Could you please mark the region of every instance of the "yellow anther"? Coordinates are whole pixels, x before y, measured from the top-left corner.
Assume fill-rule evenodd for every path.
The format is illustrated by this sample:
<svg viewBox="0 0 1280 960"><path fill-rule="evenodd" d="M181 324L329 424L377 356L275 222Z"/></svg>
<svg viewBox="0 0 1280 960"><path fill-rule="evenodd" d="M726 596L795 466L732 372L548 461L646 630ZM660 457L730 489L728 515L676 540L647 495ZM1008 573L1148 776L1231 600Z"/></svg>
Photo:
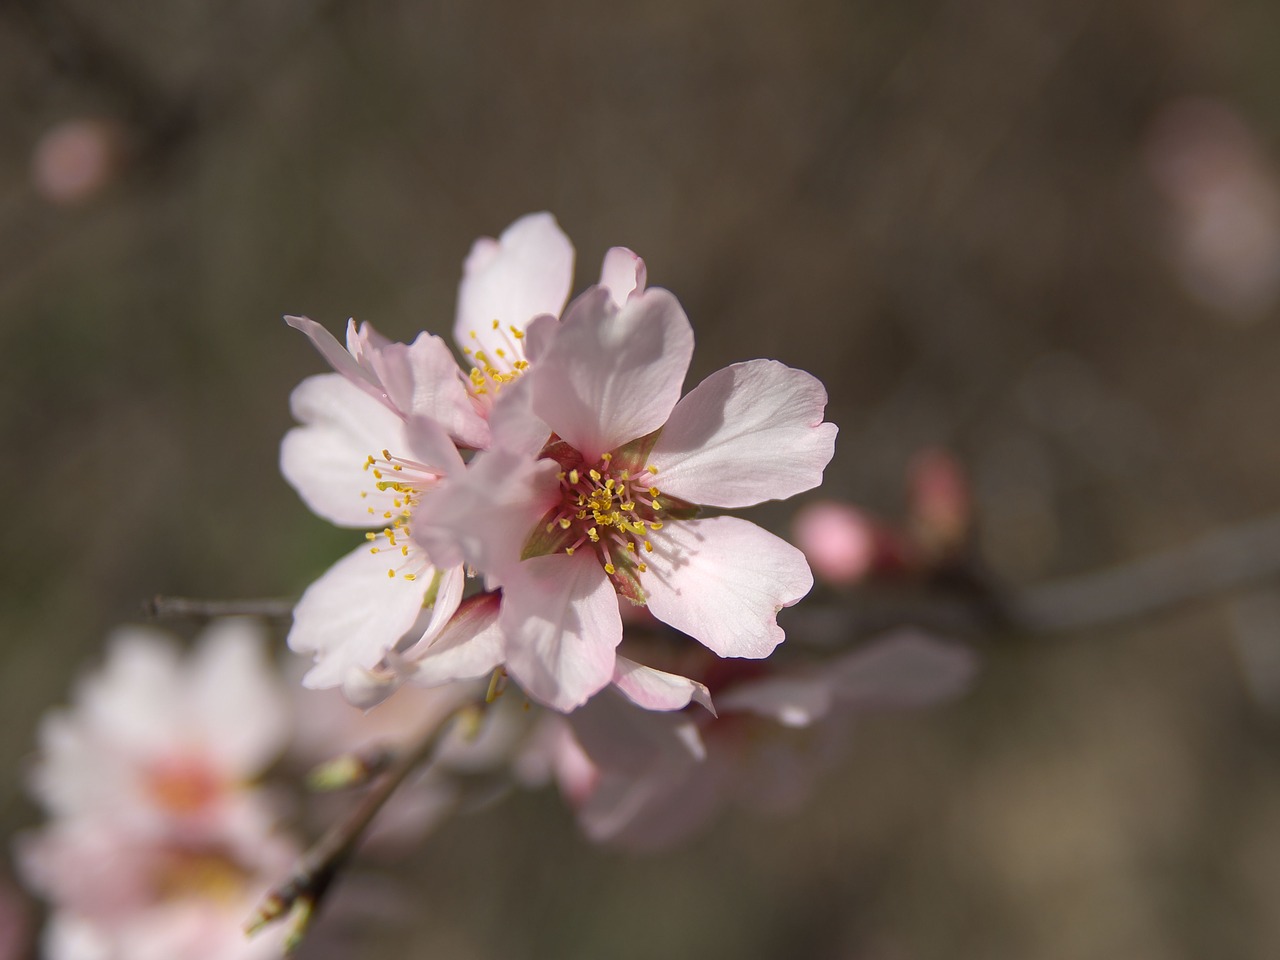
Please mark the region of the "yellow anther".
<svg viewBox="0 0 1280 960"><path fill-rule="evenodd" d="M648 492L651 497L655 497L659 496L660 490L656 487L652 486L648 488Z"/></svg>
<svg viewBox="0 0 1280 960"><path fill-rule="evenodd" d="M515 339L519 340L523 339L525 335L524 331L521 330L512 324L509 328L511 332Z"/></svg>
<svg viewBox="0 0 1280 960"><path fill-rule="evenodd" d="M620 472L620 479L624 481L630 481L630 471L625 469Z"/></svg>
<svg viewBox="0 0 1280 960"><path fill-rule="evenodd" d="M382 514L384 519L391 519L393 515L391 511L386 511Z"/></svg>
<svg viewBox="0 0 1280 960"><path fill-rule="evenodd" d="M576 468L569 471L569 479L571 485L578 485L580 477L579 473Z"/></svg>
<svg viewBox="0 0 1280 960"><path fill-rule="evenodd" d="M367 498L368 495L366 491L361 491L360 493L360 497L363 498Z"/></svg>
<svg viewBox="0 0 1280 960"><path fill-rule="evenodd" d="M378 547L374 547L370 548L370 554L376 554L380 551Z"/></svg>
<svg viewBox="0 0 1280 960"><path fill-rule="evenodd" d="M646 552L652 552L652 543L648 540L644 540L644 548Z"/></svg>
<svg viewBox="0 0 1280 960"><path fill-rule="evenodd" d="M500 358L505 359L506 355L505 351L501 348L497 348L495 351L496 355Z"/></svg>
<svg viewBox="0 0 1280 960"><path fill-rule="evenodd" d="M635 543L632 541L628 541L626 544L626 550L631 553L635 553Z"/></svg>
<svg viewBox="0 0 1280 960"><path fill-rule="evenodd" d="M561 529L569 529L571 525L571 521L567 518L561 518L558 522Z"/></svg>
<svg viewBox="0 0 1280 960"><path fill-rule="evenodd" d="M632 512L635 508L635 503L630 501L626 501L620 505L620 509L625 512Z"/></svg>
<svg viewBox="0 0 1280 960"><path fill-rule="evenodd" d="M523 371L529 367L529 361L521 359L514 361L513 366L518 371Z"/></svg>
<svg viewBox="0 0 1280 960"><path fill-rule="evenodd" d="M554 521L546 524L545 527L545 532L550 533L554 530L556 525Z"/></svg>
<svg viewBox="0 0 1280 960"><path fill-rule="evenodd" d="M659 500L655 496L651 503L652 508L656 511L661 509L661 505Z"/></svg>
<svg viewBox="0 0 1280 960"><path fill-rule="evenodd" d="M647 572L647 565L643 562L638 564L638 570L642 573Z"/></svg>
<svg viewBox="0 0 1280 960"><path fill-rule="evenodd" d="M650 529L655 530L659 530L663 528L663 522L655 522L651 521L649 524Z"/></svg>
<svg viewBox="0 0 1280 960"><path fill-rule="evenodd" d="M398 464L393 464L392 469L395 471L400 471L403 469L402 465Z"/></svg>
<svg viewBox="0 0 1280 960"><path fill-rule="evenodd" d="M382 479L383 475L380 470L374 468L373 473L376 479Z"/></svg>
<svg viewBox="0 0 1280 960"><path fill-rule="evenodd" d="M657 475L659 469L653 465L648 465L646 469L647 469L649 473Z"/></svg>
<svg viewBox="0 0 1280 960"><path fill-rule="evenodd" d="M478 337L477 331L473 330L469 332L469 337L474 340Z"/></svg>
<svg viewBox="0 0 1280 960"><path fill-rule="evenodd" d="M388 569L388 577L390 578L394 578L395 576L395 570L393 569Z"/></svg>
<svg viewBox="0 0 1280 960"><path fill-rule="evenodd" d="M366 532L365 536L367 540L372 542L377 539L377 534L373 532Z"/></svg>
<svg viewBox="0 0 1280 960"><path fill-rule="evenodd" d="M598 482L601 480L601 474L593 468L588 471L590 477L593 481Z"/></svg>
<svg viewBox="0 0 1280 960"><path fill-rule="evenodd" d="M612 575L616 573L616 567L611 563L607 563L604 565L604 569L607 574Z"/></svg>
<svg viewBox="0 0 1280 960"><path fill-rule="evenodd" d="M389 450L384 448L381 452L384 459L389 461L391 457Z"/></svg>
<svg viewBox="0 0 1280 960"><path fill-rule="evenodd" d="M560 481L564 481L567 476L567 472L561 471L557 473L557 479Z"/></svg>
<svg viewBox="0 0 1280 960"><path fill-rule="evenodd" d="M497 331L500 327L500 322L497 318L492 321L492 329Z"/></svg>
<svg viewBox="0 0 1280 960"><path fill-rule="evenodd" d="M576 519L581 520L585 520L587 514L586 510L579 510L576 515Z"/></svg>
<svg viewBox="0 0 1280 960"><path fill-rule="evenodd" d="M601 454L601 458L606 464L612 460L612 454L608 452Z"/></svg>
<svg viewBox="0 0 1280 960"><path fill-rule="evenodd" d="M367 507L367 512L371 515L375 514L375 511L373 507Z"/></svg>
<svg viewBox="0 0 1280 960"><path fill-rule="evenodd" d="M565 548L565 553L570 556L574 554L575 547L570 546Z"/></svg>
<svg viewBox="0 0 1280 960"><path fill-rule="evenodd" d="M416 580L416 574L410 573L404 575L404 579L408 581L412 581Z"/></svg>
<svg viewBox="0 0 1280 960"><path fill-rule="evenodd" d="M408 545L401 545L401 555L407 557L408 553Z"/></svg>
<svg viewBox="0 0 1280 960"><path fill-rule="evenodd" d="M597 529L594 527L590 527L587 532L590 539L593 543L599 542L599 535Z"/></svg>
<svg viewBox="0 0 1280 960"><path fill-rule="evenodd" d="M608 478L605 482L605 489L612 491L615 485L615 482L613 478Z"/></svg>

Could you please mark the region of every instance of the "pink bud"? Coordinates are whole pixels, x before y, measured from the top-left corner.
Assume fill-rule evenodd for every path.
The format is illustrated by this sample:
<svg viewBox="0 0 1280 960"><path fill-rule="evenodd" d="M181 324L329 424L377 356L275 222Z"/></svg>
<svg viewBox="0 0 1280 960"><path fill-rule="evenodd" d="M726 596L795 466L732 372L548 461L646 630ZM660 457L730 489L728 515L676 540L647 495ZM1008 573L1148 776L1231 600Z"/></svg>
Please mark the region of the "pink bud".
<svg viewBox="0 0 1280 960"><path fill-rule="evenodd" d="M877 566L882 537L876 523L862 511L850 505L834 501L821 500L810 503L800 509L792 521L795 543L805 554L815 575L833 585L852 585L862 580Z"/></svg>

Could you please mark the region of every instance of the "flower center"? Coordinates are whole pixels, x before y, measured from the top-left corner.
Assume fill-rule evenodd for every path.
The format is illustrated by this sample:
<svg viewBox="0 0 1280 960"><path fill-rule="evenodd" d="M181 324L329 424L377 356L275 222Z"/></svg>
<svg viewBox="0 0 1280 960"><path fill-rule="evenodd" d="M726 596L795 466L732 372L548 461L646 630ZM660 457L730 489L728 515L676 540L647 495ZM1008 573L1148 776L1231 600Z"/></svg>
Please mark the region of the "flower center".
<svg viewBox="0 0 1280 960"><path fill-rule="evenodd" d="M224 787L221 777L200 757L176 756L160 761L147 770L144 780L147 793L152 801L164 811L179 816L196 814L210 805L222 795Z"/></svg>
<svg viewBox="0 0 1280 960"><path fill-rule="evenodd" d="M492 323L492 330L498 334L501 345L493 347L492 354L486 350L464 346L462 352L474 362L469 374L471 392L477 397L497 395L503 385L516 379L528 368L529 363L524 357L523 341L526 333L511 324L505 330L496 318ZM469 336L472 341L478 340L478 331L471 330Z"/></svg>
<svg viewBox="0 0 1280 960"><path fill-rule="evenodd" d="M637 576L648 571L646 556L655 550L650 534L661 530L668 521L693 515L689 505L663 496L656 484L657 467L643 464L652 441L603 454L598 461L588 464L577 450L555 437L543 450L543 456L557 461L562 468L558 474L560 500L543 518L526 543L523 553L524 558L561 552L572 555L581 550L592 550L620 594L637 603L644 603L644 593Z"/></svg>
<svg viewBox="0 0 1280 960"><path fill-rule="evenodd" d="M413 508L419 503L421 495L439 482L440 474L419 462L396 456L384 448L379 458L369 454L362 468L371 474L377 491L390 497L390 504L380 513L373 505L367 508L370 515L388 522L381 531L370 531L365 534L372 554L386 554L396 565L388 567L388 577L414 581L427 565L420 552L412 550L409 524ZM370 491L361 491L361 498L367 498Z"/></svg>

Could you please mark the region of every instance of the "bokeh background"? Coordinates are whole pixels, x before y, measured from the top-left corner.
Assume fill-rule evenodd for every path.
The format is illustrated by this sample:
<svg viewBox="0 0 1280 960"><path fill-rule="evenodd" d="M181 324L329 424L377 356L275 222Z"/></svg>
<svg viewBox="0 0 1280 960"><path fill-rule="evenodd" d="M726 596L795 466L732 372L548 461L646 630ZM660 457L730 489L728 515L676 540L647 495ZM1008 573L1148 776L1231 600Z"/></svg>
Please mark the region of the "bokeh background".
<svg viewBox="0 0 1280 960"><path fill-rule="evenodd" d="M1280 509L1280 327L1279 6L1262 2L981 0L496 4L456 2L0 0L0 493L6 502L0 591L0 837L36 820L20 782L38 719L100 655L102 636L154 594L257 598L295 593L354 541L308 514L275 471L290 389L322 363L280 315L304 312L337 330L351 314L398 338L449 330L461 262L471 241L532 210L552 209L578 246L581 290L610 244L630 245L685 305L699 337L690 383L728 362L766 355L812 371L827 383L841 436L825 490L892 518L903 509L903 470L920 447L945 445L968 465L982 518L978 547L992 571L1014 587L1138 557ZM1275 670L1280 604L1266 584L1127 624L995 647L972 696L948 708L863 722L845 762L801 815L769 820L734 814L681 852L643 859L591 849L553 796L529 796L454 823L400 868L410 911L368 925L364 956L619 958L1264 958L1280 946L1280 695ZM759 514L782 531L788 511Z"/></svg>

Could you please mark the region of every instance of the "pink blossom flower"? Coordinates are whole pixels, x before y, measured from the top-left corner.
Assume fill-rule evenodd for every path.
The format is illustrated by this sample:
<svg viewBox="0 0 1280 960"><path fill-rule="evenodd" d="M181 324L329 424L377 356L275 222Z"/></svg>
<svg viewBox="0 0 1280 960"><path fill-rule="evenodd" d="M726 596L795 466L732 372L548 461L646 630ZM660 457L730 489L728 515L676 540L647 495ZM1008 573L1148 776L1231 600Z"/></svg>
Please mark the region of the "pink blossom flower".
<svg viewBox="0 0 1280 960"><path fill-rule="evenodd" d="M560 710L572 710L623 673L650 681L647 669L616 658L622 634L618 597L646 605L653 616L693 637L720 656L765 658L784 637L775 615L807 594L813 578L800 550L748 522L728 516L694 520L698 505L736 509L816 487L833 452L835 425L822 422L827 393L814 377L767 359L735 364L713 374L681 400L680 393L694 344L690 323L673 295L662 289L643 290L640 279L619 289L598 285L571 303L557 329L539 337L531 352L532 366L490 420L497 443L439 485L414 524L414 537L443 563L470 563L504 592L500 624L507 670L531 697ZM667 674L662 685L689 701L697 687L684 679ZM668 710L678 697L655 700Z"/></svg>
<svg viewBox="0 0 1280 960"><path fill-rule="evenodd" d="M108 820L134 832L176 832L193 837L223 831L227 825L262 814L247 785L282 751L290 732L288 704L282 687L263 656L264 637L260 627L248 620L219 621L205 631L192 655L184 660L170 638L158 631L133 627L114 634L105 668L80 684L74 709L55 712L40 727L41 756L32 777L33 793L55 817Z"/></svg>
<svg viewBox="0 0 1280 960"><path fill-rule="evenodd" d="M342 687L354 703L372 705L405 680L425 685L483 676L502 659L490 630L497 605L476 600L461 606L465 572L459 563L440 567L409 535L415 511L448 472L461 470L462 460L454 446L481 450L491 445L490 416L507 388L529 367L525 346L561 312L572 284L574 249L549 213L517 219L498 239L477 239L466 261L458 296L455 337L471 367L460 369L441 338L423 333L409 345L388 341L367 324L348 323L346 349L316 322L295 316L287 319L310 338L337 373L308 378L294 392L290 403L300 424L282 441L281 470L311 509L337 525L366 529L369 542L346 556L310 586L297 606L288 643L295 651L312 655L317 664L303 680L311 688ZM606 256L601 273L617 286L644 284L644 263L627 249L614 247Z"/></svg>

